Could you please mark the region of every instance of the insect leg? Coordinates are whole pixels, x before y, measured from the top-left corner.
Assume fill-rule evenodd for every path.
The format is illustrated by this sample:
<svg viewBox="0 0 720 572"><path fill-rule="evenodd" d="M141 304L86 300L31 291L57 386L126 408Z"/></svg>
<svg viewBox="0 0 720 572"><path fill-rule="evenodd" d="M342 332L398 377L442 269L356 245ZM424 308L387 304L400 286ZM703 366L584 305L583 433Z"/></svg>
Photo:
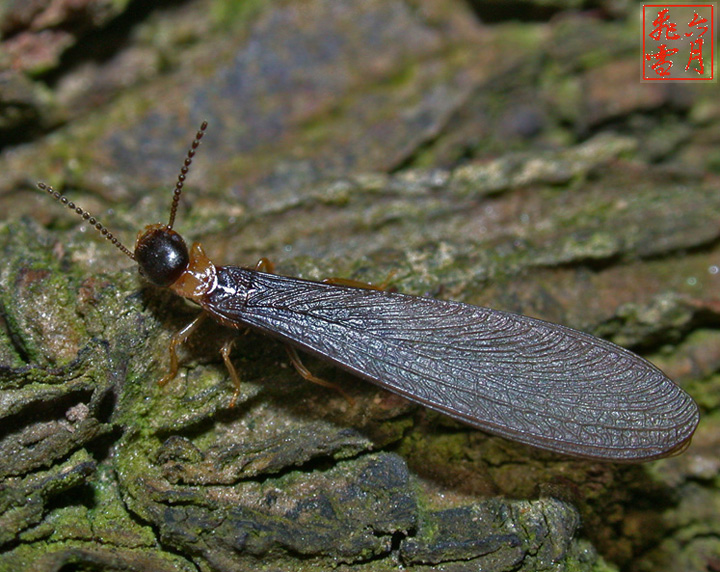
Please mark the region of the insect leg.
<svg viewBox="0 0 720 572"><path fill-rule="evenodd" d="M302 362L295 348L289 345L285 344L285 348L292 364L301 376L308 381L334 390L341 394L348 402L352 407L356 401L341 388L334 384L312 374Z"/></svg>
<svg viewBox="0 0 720 572"><path fill-rule="evenodd" d="M221 348L220 352L224 363L233 382L235 389L233 396L230 403L230 408L234 407L238 397L239 397L241 385L241 381L236 369L229 358L236 338L232 337L225 342Z"/></svg>
<svg viewBox="0 0 720 572"><path fill-rule="evenodd" d="M292 364L300 375L305 379L313 383L329 388L333 389L342 395L348 402L351 406L355 403L354 399L338 386L327 381L312 374L302 362L295 348L289 345L285 344L285 348ZM396 271L391 271L385 280L379 285L373 284L351 279L332 277L323 279L322 282L330 284L377 290L385 290ZM239 392L239 378L227 355L229 355L229 350L225 353L225 346L223 346L222 352L226 365L235 384L236 390L231 406L234 404ZM274 264L268 259L263 257L256 264L255 269L261 272L274 273Z"/></svg>
<svg viewBox="0 0 720 572"><path fill-rule="evenodd" d="M274 263L267 258L263 257L258 260L255 267L255 270L262 272L270 273L274 273L274 269L275 267Z"/></svg>
<svg viewBox="0 0 720 572"><path fill-rule="evenodd" d="M189 336L193 333L207 316L206 312L202 312L191 322L171 337L169 346L170 360L170 365L168 373L158 381L159 386L163 386L176 377L178 370L177 346L185 342Z"/></svg>
<svg viewBox="0 0 720 572"><path fill-rule="evenodd" d="M311 382L338 391L352 406L355 400L339 387L327 381L312 374L302 362L295 348L287 344L283 344L292 364L298 373L305 379ZM230 349L232 342L224 345L221 351L227 368L235 385L236 389L231 404L232 408L239 393L240 382L239 377L234 367L229 360ZM385 288L350 279L336 278L328 278L322 281L328 283L364 288L379 289ZM267 258L263 257L255 264L255 270L268 273L274 273L274 264Z"/></svg>
<svg viewBox="0 0 720 572"><path fill-rule="evenodd" d="M377 284L369 283L357 280L345 278L333 277L326 278L322 280L323 283L336 285L375 290L387 290L390 282L395 274L396 270L392 270L381 284Z"/></svg>
<svg viewBox="0 0 720 572"><path fill-rule="evenodd" d="M355 403L354 399L338 386L312 374L302 362L300 357L294 347L285 344L285 348L292 364L300 375L308 381L335 390L345 398L351 406ZM382 283L378 285L351 279L331 277L323 279L324 283L367 289L380 290L385 290L396 271L392 271ZM221 351L224 360L236 388L231 407L239 394L240 382L239 377L229 359L231 343L224 345ZM274 273L274 264L268 259L264 257L255 264L255 270L268 273Z"/></svg>
<svg viewBox="0 0 720 572"><path fill-rule="evenodd" d="M386 290L396 271L392 270L381 284L375 284L357 280L339 277L329 277L322 280L323 283L375 290ZM274 273L275 265L267 258L264 257L259 259L255 266L255 270L268 273Z"/></svg>

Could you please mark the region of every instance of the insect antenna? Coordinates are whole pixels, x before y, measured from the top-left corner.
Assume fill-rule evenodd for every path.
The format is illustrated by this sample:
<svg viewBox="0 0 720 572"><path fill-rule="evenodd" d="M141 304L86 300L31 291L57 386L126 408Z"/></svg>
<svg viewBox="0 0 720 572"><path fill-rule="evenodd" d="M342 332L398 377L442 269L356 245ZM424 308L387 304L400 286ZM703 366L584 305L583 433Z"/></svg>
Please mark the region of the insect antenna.
<svg viewBox="0 0 720 572"><path fill-rule="evenodd" d="M89 212L85 211L59 192L55 191L52 187L41 182L37 183L38 188L46 192L55 199L69 208L91 225L112 244L133 260L135 260L134 254L129 250L102 224L94 217Z"/></svg>
<svg viewBox="0 0 720 572"><path fill-rule="evenodd" d="M188 152L180 171L176 185L174 189L169 221L167 228L172 229L173 227L182 189L193 158L208 125L207 121L203 121L200 128L195 137Z"/></svg>

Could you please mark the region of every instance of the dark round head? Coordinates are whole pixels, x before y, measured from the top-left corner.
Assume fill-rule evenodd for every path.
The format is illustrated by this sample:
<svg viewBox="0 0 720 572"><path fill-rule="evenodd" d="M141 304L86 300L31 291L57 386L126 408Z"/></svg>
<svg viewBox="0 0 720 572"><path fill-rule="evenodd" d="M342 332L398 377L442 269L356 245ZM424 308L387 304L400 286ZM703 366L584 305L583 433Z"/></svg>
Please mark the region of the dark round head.
<svg viewBox="0 0 720 572"><path fill-rule="evenodd" d="M146 228L145 232L138 239L135 247L134 256L139 266L140 273L147 279L157 286L166 287L175 282L187 268L189 261L188 249L182 237L176 232L161 225L153 225Z"/></svg>

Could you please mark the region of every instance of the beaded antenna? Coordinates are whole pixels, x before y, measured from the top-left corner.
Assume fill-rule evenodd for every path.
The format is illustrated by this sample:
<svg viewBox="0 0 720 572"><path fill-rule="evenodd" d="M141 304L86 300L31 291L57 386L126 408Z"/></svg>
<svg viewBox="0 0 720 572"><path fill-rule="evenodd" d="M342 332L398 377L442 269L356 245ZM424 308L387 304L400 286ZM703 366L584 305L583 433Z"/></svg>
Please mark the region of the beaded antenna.
<svg viewBox="0 0 720 572"><path fill-rule="evenodd" d="M135 254L131 251L101 223L94 216L71 201L64 195L44 183L40 182L36 186L73 211L94 228L112 244L131 259L136 260ZM207 128L207 122L203 122L188 151L176 183L173 193L169 221L165 226L168 230L173 228L180 199L185 180L196 151Z"/></svg>

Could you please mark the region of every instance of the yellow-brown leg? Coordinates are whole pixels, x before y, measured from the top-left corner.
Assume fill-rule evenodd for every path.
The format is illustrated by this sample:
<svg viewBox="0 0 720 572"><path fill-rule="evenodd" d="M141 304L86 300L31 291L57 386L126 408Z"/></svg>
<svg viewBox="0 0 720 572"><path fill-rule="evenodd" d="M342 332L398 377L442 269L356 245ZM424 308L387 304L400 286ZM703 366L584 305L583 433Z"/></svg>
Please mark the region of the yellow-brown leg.
<svg viewBox="0 0 720 572"><path fill-rule="evenodd" d="M270 273L274 273L275 264L267 258L263 257L256 263L255 270L262 272Z"/></svg>
<svg viewBox="0 0 720 572"><path fill-rule="evenodd" d="M312 374L302 362L295 348L289 345L285 344L285 348L292 364L300 375L305 379L311 382L334 390L341 394L348 402L351 406L354 405L355 401L352 397L347 394L343 389L336 385Z"/></svg>
<svg viewBox="0 0 720 572"><path fill-rule="evenodd" d="M236 338L233 337L228 339L221 348L221 353L225 366L229 373L235 387L235 390L230 404L230 408L234 407L239 396L241 387L241 381L236 369L230 359L230 354Z"/></svg>
<svg viewBox="0 0 720 572"><path fill-rule="evenodd" d="M367 283L365 282L352 279L333 277L323 279L322 282L329 284L347 286L366 289L381 290L386 290L392 278L397 273L393 270L388 275L384 281L380 284Z"/></svg>
<svg viewBox="0 0 720 572"><path fill-rule="evenodd" d="M163 386L176 377L178 370L177 346L185 342L190 335L195 331L208 314L202 312L190 323L178 332L172 336L169 346L170 358L170 363L169 372L157 382L161 386Z"/></svg>
<svg viewBox="0 0 720 572"><path fill-rule="evenodd" d="M368 289L381 290L386 290L396 271L392 270L388 275L384 281L380 284L369 283L353 279L337 277L329 277L322 280L323 283ZM267 273L274 273L275 265L267 258L264 257L259 259L255 266L255 270Z"/></svg>
<svg viewBox="0 0 720 572"><path fill-rule="evenodd" d="M341 394L348 402L351 406L355 403L354 399L338 386L312 374L302 362L297 352L293 346L285 344L285 348L292 364L300 375L305 379L311 382L334 390ZM382 284L378 285L351 279L333 277L324 279L324 283L369 289L382 290L386 290L388 284L396 272L392 271ZM222 347L223 358L229 371L235 385L236 389L231 405L234 405L236 399L239 394L239 390L240 382L239 377L229 360L229 350L225 351L225 346ZM256 264L255 269L262 272L274 273L274 265L268 258L261 258Z"/></svg>

